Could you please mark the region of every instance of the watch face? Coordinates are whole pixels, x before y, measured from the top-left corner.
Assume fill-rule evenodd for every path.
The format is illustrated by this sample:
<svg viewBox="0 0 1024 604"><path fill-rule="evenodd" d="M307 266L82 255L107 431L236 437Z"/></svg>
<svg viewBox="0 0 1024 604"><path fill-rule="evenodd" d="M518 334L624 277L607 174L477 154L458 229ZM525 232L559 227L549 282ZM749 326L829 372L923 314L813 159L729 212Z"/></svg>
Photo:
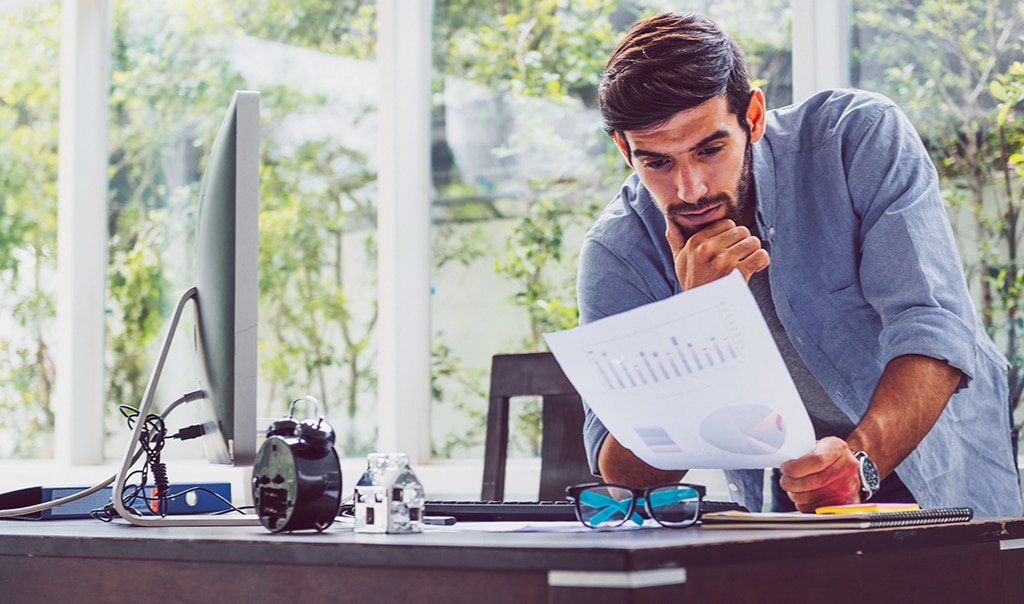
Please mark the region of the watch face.
<svg viewBox="0 0 1024 604"><path fill-rule="evenodd" d="M863 487L868 492L868 496L872 495L880 488L880 477L874 462L863 452L859 452L856 456L859 462L860 475Z"/></svg>

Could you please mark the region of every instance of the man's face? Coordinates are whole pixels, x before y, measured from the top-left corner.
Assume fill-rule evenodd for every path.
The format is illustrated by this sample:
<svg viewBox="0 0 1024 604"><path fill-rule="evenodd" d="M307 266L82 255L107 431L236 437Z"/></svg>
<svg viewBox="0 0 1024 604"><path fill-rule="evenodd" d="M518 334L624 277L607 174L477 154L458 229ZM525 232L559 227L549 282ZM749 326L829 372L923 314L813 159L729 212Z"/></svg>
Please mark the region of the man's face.
<svg viewBox="0 0 1024 604"><path fill-rule="evenodd" d="M665 124L646 130L624 132L625 141L616 137L621 150L666 217L680 227L686 237L717 220L729 218L741 225L752 217L744 212L751 210L752 160L751 141L760 138L764 102L752 120L748 111L748 125L752 126L750 136L739 124L735 115L729 111L725 96L719 96L691 109L680 111Z"/></svg>

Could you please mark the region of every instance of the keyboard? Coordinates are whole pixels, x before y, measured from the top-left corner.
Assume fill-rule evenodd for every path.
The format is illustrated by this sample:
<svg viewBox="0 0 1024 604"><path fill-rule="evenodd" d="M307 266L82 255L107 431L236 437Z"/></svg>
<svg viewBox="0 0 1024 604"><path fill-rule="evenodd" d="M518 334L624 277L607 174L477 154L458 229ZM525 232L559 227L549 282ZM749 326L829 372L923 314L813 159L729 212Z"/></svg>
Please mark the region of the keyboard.
<svg viewBox="0 0 1024 604"><path fill-rule="evenodd" d="M567 501L476 501L454 500L427 500L425 504L425 516L452 516L461 521L575 521L576 517L573 504ZM717 512L730 510L747 511L742 505L733 502L705 500L701 502L701 513Z"/></svg>

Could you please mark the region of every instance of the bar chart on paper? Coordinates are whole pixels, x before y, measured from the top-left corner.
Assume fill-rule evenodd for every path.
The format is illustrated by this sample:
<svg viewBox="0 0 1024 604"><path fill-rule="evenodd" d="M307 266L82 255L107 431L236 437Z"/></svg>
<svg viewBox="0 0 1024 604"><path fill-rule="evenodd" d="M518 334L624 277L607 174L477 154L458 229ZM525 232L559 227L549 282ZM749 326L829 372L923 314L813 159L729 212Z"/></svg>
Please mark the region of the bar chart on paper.
<svg viewBox="0 0 1024 604"><path fill-rule="evenodd" d="M698 379L709 376L715 369L740 360L742 340L731 328L727 309L723 307L712 307L668 323L645 334L632 334L598 343L587 348L585 354L609 391L641 388L681 380Z"/></svg>
<svg viewBox="0 0 1024 604"><path fill-rule="evenodd" d="M768 328L747 285L738 272L710 284L570 330L544 336L564 372L598 418L617 440L653 467L733 469L773 467L811 451L815 438L807 413Z"/></svg>

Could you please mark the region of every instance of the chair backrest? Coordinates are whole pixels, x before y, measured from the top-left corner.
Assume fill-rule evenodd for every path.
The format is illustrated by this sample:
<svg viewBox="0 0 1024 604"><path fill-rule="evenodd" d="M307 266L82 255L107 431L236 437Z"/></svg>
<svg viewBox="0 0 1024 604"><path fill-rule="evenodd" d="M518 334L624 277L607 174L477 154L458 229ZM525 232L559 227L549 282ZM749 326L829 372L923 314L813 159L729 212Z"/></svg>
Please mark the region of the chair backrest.
<svg viewBox="0 0 1024 604"><path fill-rule="evenodd" d="M583 444L582 431L584 412L581 397L566 377L551 353L497 354L492 359L490 391L481 500L496 501L504 499L507 452L509 433L509 399L518 396L541 396L542 400L541 482L538 499L542 501L555 501L564 499L564 490L567 485L598 480L590 472Z"/></svg>

